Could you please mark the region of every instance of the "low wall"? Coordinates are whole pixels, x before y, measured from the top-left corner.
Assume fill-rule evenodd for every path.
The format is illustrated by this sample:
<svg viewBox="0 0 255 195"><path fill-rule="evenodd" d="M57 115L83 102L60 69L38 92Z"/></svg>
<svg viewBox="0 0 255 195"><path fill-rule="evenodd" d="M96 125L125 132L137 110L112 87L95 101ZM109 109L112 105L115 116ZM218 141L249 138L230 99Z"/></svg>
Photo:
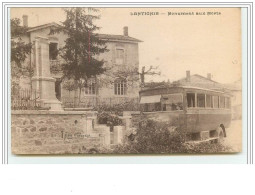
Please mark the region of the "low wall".
<svg viewBox="0 0 255 195"><path fill-rule="evenodd" d="M24 110L22 111L12 111L11 118L12 116L11 125L11 135L12 153L17 154L62 154L89 153L95 151L96 148L103 147L105 138L104 135L93 131L93 128L96 117L96 112L86 111L32 111Z"/></svg>

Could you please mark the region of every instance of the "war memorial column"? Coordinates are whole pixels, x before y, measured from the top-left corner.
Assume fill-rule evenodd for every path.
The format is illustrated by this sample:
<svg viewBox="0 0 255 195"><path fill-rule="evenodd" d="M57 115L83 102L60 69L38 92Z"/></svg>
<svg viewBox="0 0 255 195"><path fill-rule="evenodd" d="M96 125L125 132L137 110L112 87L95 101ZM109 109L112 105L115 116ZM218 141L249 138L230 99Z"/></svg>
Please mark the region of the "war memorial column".
<svg viewBox="0 0 255 195"><path fill-rule="evenodd" d="M48 38L40 37L36 37L34 43L34 54L35 72L34 76L32 79L32 88L37 91L39 92L40 102L43 107L50 107L50 110L63 110L62 106L61 105L62 103L56 98L55 89L55 85L56 79L52 77L51 76L50 70L49 51L49 43Z"/></svg>

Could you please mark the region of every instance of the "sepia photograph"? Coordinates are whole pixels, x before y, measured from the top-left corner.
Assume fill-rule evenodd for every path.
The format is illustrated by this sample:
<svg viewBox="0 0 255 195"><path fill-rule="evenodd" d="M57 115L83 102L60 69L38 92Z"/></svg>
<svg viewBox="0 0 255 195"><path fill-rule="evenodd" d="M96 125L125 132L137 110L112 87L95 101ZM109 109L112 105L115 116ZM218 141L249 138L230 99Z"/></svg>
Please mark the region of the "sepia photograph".
<svg viewBox="0 0 255 195"><path fill-rule="evenodd" d="M15 155L110 155L151 155L230 154L242 152L242 85L241 8L196 8L122 7L64 7L11 7L10 12L10 28L11 120L11 152Z"/></svg>

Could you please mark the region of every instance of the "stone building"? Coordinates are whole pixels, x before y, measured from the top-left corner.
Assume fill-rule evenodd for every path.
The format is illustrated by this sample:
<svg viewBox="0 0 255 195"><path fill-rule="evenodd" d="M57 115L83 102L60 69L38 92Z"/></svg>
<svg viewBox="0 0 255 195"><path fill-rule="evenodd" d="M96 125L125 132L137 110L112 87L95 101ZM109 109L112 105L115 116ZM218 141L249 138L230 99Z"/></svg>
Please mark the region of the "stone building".
<svg viewBox="0 0 255 195"><path fill-rule="evenodd" d="M104 66L108 68L108 72L90 80L87 86L82 89L81 96L82 107L93 107L96 103L101 102L115 104L131 100L138 99L139 95L139 78L133 75L128 74L120 75L113 73L121 72L125 72L125 70L139 71L139 64L138 45L141 41L135 38L130 37L128 33L128 27L123 27L123 35L98 34L99 38L106 41L106 44L108 51L95 57L98 59L105 61ZM61 101L65 107L69 106L73 107L72 103L78 98L78 89L74 90L67 90L64 86L64 81L59 80L62 76L60 72L52 71L52 70L60 64L62 60L57 51L60 48L64 46L67 35L61 32L57 34L51 35L50 34L51 29L60 26L55 22L33 27L29 27L26 35L22 37L22 40L27 43L29 42L35 45L35 41L41 38L46 39L48 44L48 56L51 69L51 76L56 79L55 86L55 91L57 99ZM35 56L35 50L33 49L31 53L26 59L25 64L31 66L35 66L36 61ZM30 82L27 77L20 80L21 88L30 88ZM26 15L23 19L23 24L28 25L28 19Z"/></svg>

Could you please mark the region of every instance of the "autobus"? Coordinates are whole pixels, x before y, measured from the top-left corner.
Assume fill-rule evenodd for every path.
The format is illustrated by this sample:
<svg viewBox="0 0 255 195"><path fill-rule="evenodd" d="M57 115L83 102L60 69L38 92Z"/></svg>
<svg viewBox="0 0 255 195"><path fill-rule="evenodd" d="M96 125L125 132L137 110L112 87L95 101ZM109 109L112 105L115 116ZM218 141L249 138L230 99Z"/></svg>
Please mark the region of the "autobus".
<svg viewBox="0 0 255 195"><path fill-rule="evenodd" d="M173 130L178 129L185 132L187 141L197 141L197 142L209 140L215 141L220 140L227 136L226 133L226 128L230 127L231 119L231 95L223 91L187 86L174 86L170 87L163 87L140 90L140 104L143 114L149 118L158 121L164 121L169 123L169 128Z"/></svg>

